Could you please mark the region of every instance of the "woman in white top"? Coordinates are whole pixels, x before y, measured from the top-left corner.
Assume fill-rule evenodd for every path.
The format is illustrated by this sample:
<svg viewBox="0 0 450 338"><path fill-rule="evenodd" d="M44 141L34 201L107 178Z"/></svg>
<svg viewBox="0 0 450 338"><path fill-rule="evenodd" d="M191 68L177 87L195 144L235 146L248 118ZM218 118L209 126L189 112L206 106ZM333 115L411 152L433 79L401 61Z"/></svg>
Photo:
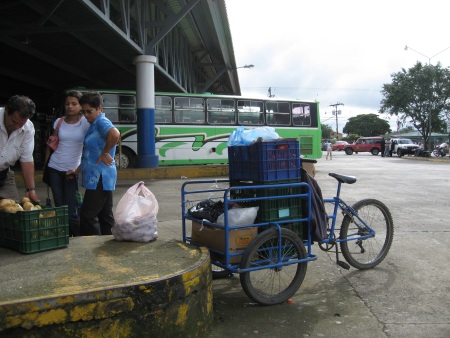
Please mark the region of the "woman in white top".
<svg viewBox="0 0 450 338"><path fill-rule="evenodd" d="M52 153L48 163L50 185L52 192L55 206L60 206L67 205L69 214L69 232L70 236L79 236L80 232L76 201L76 193L78 189L78 175L71 174L67 174L68 171L75 170L80 164L83 145L85 135L90 125L81 112L81 107L79 103L82 94L77 91L72 91L66 94L65 103L65 116L61 117L63 120L58 131L59 143L57 149ZM49 147L47 147L46 156L46 164L51 152ZM56 128L59 121L59 118L54 123L54 128Z"/></svg>
<svg viewBox="0 0 450 338"><path fill-rule="evenodd" d="M328 156L330 156L330 160L332 160L332 144L329 140L327 143L327 151L326 160L328 160Z"/></svg>

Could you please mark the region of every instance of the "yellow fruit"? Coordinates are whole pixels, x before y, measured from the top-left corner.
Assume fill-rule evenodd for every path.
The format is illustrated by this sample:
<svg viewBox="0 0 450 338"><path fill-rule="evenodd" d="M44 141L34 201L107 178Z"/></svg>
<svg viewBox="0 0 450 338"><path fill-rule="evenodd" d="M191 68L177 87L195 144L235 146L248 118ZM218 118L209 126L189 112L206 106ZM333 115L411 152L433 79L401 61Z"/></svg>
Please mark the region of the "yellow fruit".
<svg viewBox="0 0 450 338"><path fill-rule="evenodd" d="M23 203L23 208L25 211L32 210L34 209L34 205L30 202L27 202Z"/></svg>

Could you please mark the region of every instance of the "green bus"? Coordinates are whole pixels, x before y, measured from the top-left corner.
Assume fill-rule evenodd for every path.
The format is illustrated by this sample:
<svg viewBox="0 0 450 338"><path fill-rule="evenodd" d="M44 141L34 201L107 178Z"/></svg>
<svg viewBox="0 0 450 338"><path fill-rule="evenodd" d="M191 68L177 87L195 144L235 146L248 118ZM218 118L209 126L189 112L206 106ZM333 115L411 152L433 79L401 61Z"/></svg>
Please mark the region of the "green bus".
<svg viewBox="0 0 450 338"><path fill-rule="evenodd" d="M171 93L155 92L155 144L160 166L204 164L228 164L227 143L229 135L240 126L251 128L267 126L273 127L282 138L297 138L300 143L300 152L302 157L312 159L321 158L321 128L318 101L287 100L275 98L252 98L237 96L206 94ZM116 156L116 164L124 169L135 166L137 156L136 95L135 91L111 90L96 90L103 95L103 111L121 132L121 145ZM73 88L84 92L88 89Z"/></svg>

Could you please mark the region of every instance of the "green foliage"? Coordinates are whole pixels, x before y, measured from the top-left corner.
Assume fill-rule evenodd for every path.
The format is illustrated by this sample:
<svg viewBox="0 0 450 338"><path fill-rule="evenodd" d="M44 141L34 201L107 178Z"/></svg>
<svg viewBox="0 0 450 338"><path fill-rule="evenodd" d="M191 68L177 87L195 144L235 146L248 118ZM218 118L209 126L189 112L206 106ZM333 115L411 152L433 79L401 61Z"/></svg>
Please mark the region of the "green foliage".
<svg viewBox="0 0 450 338"><path fill-rule="evenodd" d="M322 139L330 139L331 137L331 133L333 132L332 127L326 124L321 124L322 134Z"/></svg>
<svg viewBox="0 0 450 338"><path fill-rule="evenodd" d="M347 136L342 138L341 140L343 141L347 141L348 143L352 143L357 140L361 136L357 134L350 134Z"/></svg>
<svg viewBox="0 0 450 338"><path fill-rule="evenodd" d="M445 123L445 119L450 116L450 68L442 68L440 64L434 65L427 65L417 62L415 66L407 70L404 69L400 72L391 74L392 83L383 85L382 95L384 97L381 103L380 113L385 113L398 116L401 121L412 123L415 129L419 131L423 137L428 146L430 118L431 115L431 131L438 132L442 132L446 130Z"/></svg>
<svg viewBox="0 0 450 338"><path fill-rule="evenodd" d="M409 133L414 131L414 128L412 126L408 125L408 126L401 128L400 133L402 134Z"/></svg>
<svg viewBox="0 0 450 338"><path fill-rule="evenodd" d="M383 135L390 132L390 126L388 122L380 118L375 114L362 114L350 118L344 127L343 132L347 134L357 134L365 137L370 136L374 136Z"/></svg>

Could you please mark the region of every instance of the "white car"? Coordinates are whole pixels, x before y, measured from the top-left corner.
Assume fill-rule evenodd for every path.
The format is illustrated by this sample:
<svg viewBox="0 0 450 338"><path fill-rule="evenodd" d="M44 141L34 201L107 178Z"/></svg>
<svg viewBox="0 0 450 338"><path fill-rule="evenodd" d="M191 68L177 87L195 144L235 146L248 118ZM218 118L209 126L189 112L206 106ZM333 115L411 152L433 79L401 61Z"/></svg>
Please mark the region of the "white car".
<svg viewBox="0 0 450 338"><path fill-rule="evenodd" d="M396 138L391 140L391 141L394 145L393 153L396 153L398 157L400 157L407 154L414 154L415 150L419 148L419 145L418 145L414 143L409 139L403 138Z"/></svg>

